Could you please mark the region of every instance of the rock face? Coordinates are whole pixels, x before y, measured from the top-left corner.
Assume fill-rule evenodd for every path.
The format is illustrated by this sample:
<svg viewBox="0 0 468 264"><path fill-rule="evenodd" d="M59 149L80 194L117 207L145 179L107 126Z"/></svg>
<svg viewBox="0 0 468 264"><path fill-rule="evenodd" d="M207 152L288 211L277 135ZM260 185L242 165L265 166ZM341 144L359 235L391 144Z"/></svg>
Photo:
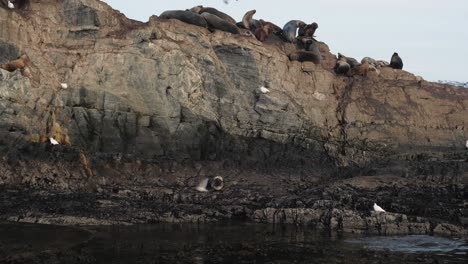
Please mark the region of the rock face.
<svg viewBox="0 0 468 264"><path fill-rule="evenodd" d="M414 227L428 232L455 229L434 224L448 222L461 226L467 224L468 170L468 154L464 146L468 136L468 90L424 81L408 72L384 68L365 77L344 77L333 74L336 58L324 43L319 44L324 59L321 65L288 61L287 53L295 48L290 44L275 42L263 44L252 37L208 30L175 20L164 20L154 16L146 23L129 20L103 2L91 0L32 0L27 8L19 10L0 9L0 64L26 53L31 58L33 78L25 78L18 72L0 71L0 146L3 159L0 165L0 183L9 191L1 205L4 218L24 219L23 213L42 215L51 214L90 217L120 222L183 221L204 221L238 217L279 222L290 222L284 208L301 208L302 216L312 214L307 210L318 210L329 215L327 222L317 219L312 222L337 229L373 231L372 226L383 219L364 216L376 199L390 211L438 220L410 221L403 215L393 217L406 224L395 232L407 231ZM222 174L226 181L225 190L219 193L194 194L195 176ZM21 199L35 199L17 189L21 186L48 191L39 196L48 200L60 193L63 200L33 209L21 203ZM359 176L377 176L378 186L369 189L366 177L360 179L359 184L345 182ZM88 192L87 211L82 209L83 197L65 196L71 192ZM281 218L270 217L265 208L278 208L285 216ZM79 205L67 213L60 210L70 199ZM119 210L137 205L134 215L124 214ZM356 226L348 226L336 219L353 218ZM62 144L50 147L46 141L52 136ZM270 94L256 92L260 86L268 87ZM101 199L112 205L101 211ZM68 83L68 89L61 89L60 83ZM327 205L312 207L320 200Z"/></svg>

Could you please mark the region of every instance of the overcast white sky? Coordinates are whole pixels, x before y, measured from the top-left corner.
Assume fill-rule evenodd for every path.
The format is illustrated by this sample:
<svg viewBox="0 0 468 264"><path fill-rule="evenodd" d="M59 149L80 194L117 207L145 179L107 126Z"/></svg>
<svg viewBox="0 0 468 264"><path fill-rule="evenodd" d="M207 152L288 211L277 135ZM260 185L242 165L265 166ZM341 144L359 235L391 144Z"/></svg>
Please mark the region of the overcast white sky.
<svg viewBox="0 0 468 264"><path fill-rule="evenodd" d="M245 12L255 8L257 12L254 18L268 20L282 27L288 20L299 19L309 23L316 22L320 25L316 33L318 39L327 43L335 54L339 52L359 60L367 56L377 59L389 60L394 51L398 52L404 62L405 69L423 77L428 80L437 80L468 81L468 69L464 68L468 63L468 0L306 0L245 0L231 1L227 6L222 0L103 0L130 18L146 22L151 15L158 15L166 10L186 9L198 5L210 6L219 9L240 21Z"/></svg>

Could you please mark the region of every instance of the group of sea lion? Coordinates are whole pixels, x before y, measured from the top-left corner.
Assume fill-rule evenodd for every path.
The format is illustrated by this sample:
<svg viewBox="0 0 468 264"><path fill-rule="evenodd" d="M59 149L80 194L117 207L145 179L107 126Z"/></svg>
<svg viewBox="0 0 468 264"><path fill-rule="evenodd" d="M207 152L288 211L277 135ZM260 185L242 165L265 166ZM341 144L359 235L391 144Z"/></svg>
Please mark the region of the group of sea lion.
<svg viewBox="0 0 468 264"><path fill-rule="evenodd" d="M262 19L258 20L253 18L257 10L251 10L245 13L241 22L237 22L230 16L212 7L205 7L200 5L186 10L173 10L163 12L159 17L163 19L177 19L184 22L198 26L207 28L211 30L219 30L236 34L240 34L248 36L255 36L258 41L265 42L273 35L280 36L283 40L292 43L297 44L301 49L288 55L291 60L304 61L311 61L316 64L320 64L322 60L322 56L320 53L317 42L314 38L314 34L318 27L318 23L307 24L299 20L292 20L285 24L283 28Z"/></svg>
<svg viewBox="0 0 468 264"><path fill-rule="evenodd" d="M379 68L384 67L390 67L394 69L403 69L403 64L402 60L396 51L392 56L390 63L382 60L376 60L369 57L363 58L360 64L355 58L348 57L338 53L338 59L334 68L335 72L338 74L344 74L351 77L356 75L363 76L367 76L368 71L378 71Z"/></svg>

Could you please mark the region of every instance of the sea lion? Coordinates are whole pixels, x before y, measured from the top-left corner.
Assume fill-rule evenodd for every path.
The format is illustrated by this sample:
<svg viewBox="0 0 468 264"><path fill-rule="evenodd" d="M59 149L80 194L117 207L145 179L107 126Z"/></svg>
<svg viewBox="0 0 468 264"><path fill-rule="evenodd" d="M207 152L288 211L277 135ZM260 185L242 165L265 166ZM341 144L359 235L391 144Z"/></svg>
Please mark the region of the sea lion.
<svg viewBox="0 0 468 264"><path fill-rule="evenodd" d="M187 10L170 10L162 13L159 17L163 19L176 19L184 22L190 24L206 28L208 27L208 25L206 21L201 15L191 11Z"/></svg>
<svg viewBox="0 0 468 264"><path fill-rule="evenodd" d="M199 5L194 7L188 10L191 11L192 11L192 12L200 14L200 10L204 7L201 5Z"/></svg>
<svg viewBox="0 0 468 264"><path fill-rule="evenodd" d="M199 6L202 7L198 9L198 13L201 14L205 13L209 13L218 17L232 24L236 24L236 20L230 16L214 8Z"/></svg>
<svg viewBox="0 0 468 264"><path fill-rule="evenodd" d="M1 68L7 71L12 72L18 69L22 69L21 70L29 66L30 61L27 55L23 55L18 58L19 59L13 60L11 61L1 65L0 68Z"/></svg>
<svg viewBox="0 0 468 264"><path fill-rule="evenodd" d="M253 16L256 12L255 8L254 10L247 11L243 17L242 22L243 27L250 30L254 33L256 29L261 27L262 25L257 20L253 19Z"/></svg>
<svg viewBox="0 0 468 264"><path fill-rule="evenodd" d="M240 31L238 27L234 24L230 23L223 19L217 16L210 13L205 12L200 15L205 19L208 24L209 28L212 29L224 31L229 32L233 34L240 34Z"/></svg>
<svg viewBox="0 0 468 264"><path fill-rule="evenodd" d="M403 64L402 60L398 54L396 52L392 55L390 63L390 67L394 69L403 69Z"/></svg>
<svg viewBox="0 0 468 264"><path fill-rule="evenodd" d="M272 34L277 34L282 32L282 28L278 26L271 22L265 21L261 19L257 21L259 22L259 24L263 26L268 26Z"/></svg>
<svg viewBox="0 0 468 264"><path fill-rule="evenodd" d="M348 71L347 75L350 77L357 75L362 76L366 76L370 69L370 65L368 60L369 59L365 58L360 62L362 63L358 66Z"/></svg>
<svg viewBox="0 0 468 264"><path fill-rule="evenodd" d="M302 41L305 46L306 51L310 52L316 55L318 59L318 62L315 62L313 63L320 64L322 60L322 56L316 41L316 40L311 38L309 39L302 39Z"/></svg>
<svg viewBox="0 0 468 264"><path fill-rule="evenodd" d="M315 33L316 29L318 29L318 24L314 22L311 24L307 25L303 27L300 27L298 31L298 36L306 38L313 38Z"/></svg>
<svg viewBox="0 0 468 264"><path fill-rule="evenodd" d="M224 181L222 177L220 176L216 176L209 180L209 185L213 190L218 191L222 190L224 186Z"/></svg>
<svg viewBox="0 0 468 264"><path fill-rule="evenodd" d="M349 64L347 63L345 58L342 58L338 59L334 68L334 71L338 74L346 74L351 68Z"/></svg>
<svg viewBox="0 0 468 264"><path fill-rule="evenodd" d="M301 62L310 61L314 63L315 64L320 64L322 59L320 55L319 57L316 53L308 51L303 51L299 50L301 51L296 51L288 55L289 59L293 61L297 61Z"/></svg>
<svg viewBox="0 0 468 264"><path fill-rule="evenodd" d="M271 33L272 33L271 23L265 23L261 21L260 22L262 23L262 27L256 29L254 34L257 39L262 42L266 41Z"/></svg>
<svg viewBox="0 0 468 264"><path fill-rule="evenodd" d="M306 24L302 21L298 20L292 20L290 21L284 25L282 34L285 39L290 42L293 43L296 41L296 33L298 28L300 27L304 27L305 25Z"/></svg>
<svg viewBox="0 0 468 264"><path fill-rule="evenodd" d="M351 68L354 68L360 65L360 64L356 59L342 55L343 54L338 53L338 59L343 58L345 59L348 64L349 64Z"/></svg>

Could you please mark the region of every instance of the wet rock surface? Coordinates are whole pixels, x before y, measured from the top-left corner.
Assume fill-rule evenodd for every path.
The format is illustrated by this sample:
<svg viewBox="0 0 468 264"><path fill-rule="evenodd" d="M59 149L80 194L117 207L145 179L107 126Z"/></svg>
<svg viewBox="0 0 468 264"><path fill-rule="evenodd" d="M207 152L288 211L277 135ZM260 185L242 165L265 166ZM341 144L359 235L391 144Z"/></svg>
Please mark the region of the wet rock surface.
<svg viewBox="0 0 468 264"><path fill-rule="evenodd" d="M336 76L332 70L336 59L324 42L318 46L324 57L322 66L289 61L287 54L296 47L279 41L258 42L254 38L222 32L215 32L174 20L167 20L152 16L147 23L129 20L103 2L91 0L33 1L21 11L0 9L0 63L26 53L31 61L32 78L23 77L20 72L0 72L0 218L12 221L64 224L97 225L167 222L206 222L235 219L263 222L291 223L348 232L386 234L465 234L468 221L468 153L464 146L467 138L468 89L427 82L405 71L383 68L364 77ZM219 175L225 179L225 188L219 192L198 193L194 189L201 177ZM375 201L390 213L376 214L369 212ZM268 87L270 94L257 93L259 86ZM50 146L49 137L55 138L61 145ZM59 83L68 83L69 89L62 89Z"/></svg>

